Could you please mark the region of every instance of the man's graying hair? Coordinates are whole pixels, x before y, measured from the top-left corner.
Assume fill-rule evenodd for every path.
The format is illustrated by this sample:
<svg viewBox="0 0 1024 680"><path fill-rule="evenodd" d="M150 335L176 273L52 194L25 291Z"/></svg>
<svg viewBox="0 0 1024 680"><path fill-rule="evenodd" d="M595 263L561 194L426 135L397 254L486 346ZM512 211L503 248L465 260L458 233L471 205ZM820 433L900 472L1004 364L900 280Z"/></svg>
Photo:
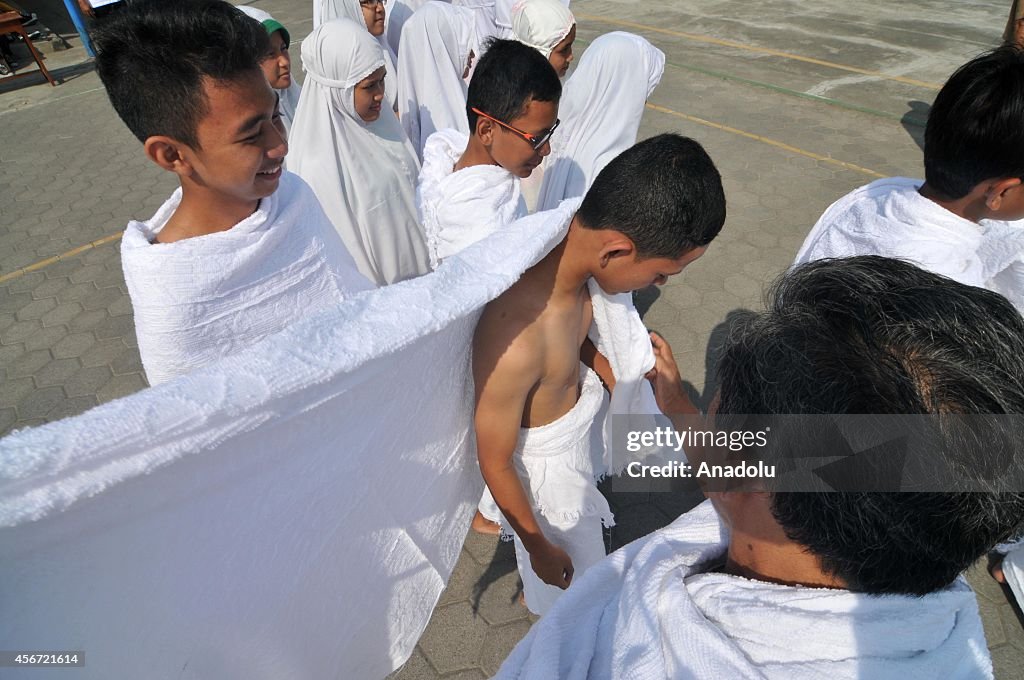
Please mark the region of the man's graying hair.
<svg viewBox="0 0 1024 680"><path fill-rule="evenodd" d="M766 312L751 316L731 333L717 366L721 390L720 414L1024 414L1024 320L1008 301L996 293L952 281L902 261L873 256L814 261L787 273L768 294ZM925 595L948 585L975 560L1020 529L1024 518L1024 493L779 493L773 494L772 512L789 537L819 557L825 570L845 580L854 591ZM959 473L986 479L978 459L986 454L962 428L946 428L934 455L953 460Z"/></svg>

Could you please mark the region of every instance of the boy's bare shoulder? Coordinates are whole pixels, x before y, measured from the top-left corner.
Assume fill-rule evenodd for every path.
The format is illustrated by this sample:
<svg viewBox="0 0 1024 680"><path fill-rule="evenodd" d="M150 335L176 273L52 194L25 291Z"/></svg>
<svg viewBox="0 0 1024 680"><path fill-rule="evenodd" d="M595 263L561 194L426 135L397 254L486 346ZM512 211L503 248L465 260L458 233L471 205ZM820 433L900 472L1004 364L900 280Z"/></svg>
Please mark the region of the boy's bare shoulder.
<svg viewBox="0 0 1024 680"><path fill-rule="evenodd" d="M504 373L521 373L521 378L531 378L540 372L541 362L538 355L543 349L539 338L538 323L544 310L544 303L529 299L527 292L517 284L487 305L484 310L475 331L473 356L474 365L479 368L497 369Z"/></svg>

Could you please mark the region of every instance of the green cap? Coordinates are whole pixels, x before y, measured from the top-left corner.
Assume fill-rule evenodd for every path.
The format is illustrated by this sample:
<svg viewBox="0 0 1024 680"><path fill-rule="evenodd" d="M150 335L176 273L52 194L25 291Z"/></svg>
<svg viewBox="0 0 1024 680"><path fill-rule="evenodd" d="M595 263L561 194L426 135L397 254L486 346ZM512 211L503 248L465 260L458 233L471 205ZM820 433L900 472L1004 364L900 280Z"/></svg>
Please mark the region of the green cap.
<svg viewBox="0 0 1024 680"><path fill-rule="evenodd" d="M282 24L275 19L270 18L261 22L267 31L268 35L272 35L276 31L281 31L284 42L286 48L290 46L290 37L289 33Z"/></svg>

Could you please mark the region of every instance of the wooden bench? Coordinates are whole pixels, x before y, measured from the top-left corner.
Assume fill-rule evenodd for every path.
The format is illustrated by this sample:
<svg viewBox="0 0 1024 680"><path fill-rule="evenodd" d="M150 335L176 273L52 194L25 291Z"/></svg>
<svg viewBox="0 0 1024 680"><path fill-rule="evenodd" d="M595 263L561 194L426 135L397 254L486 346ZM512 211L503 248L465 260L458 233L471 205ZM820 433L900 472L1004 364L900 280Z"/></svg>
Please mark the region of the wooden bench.
<svg viewBox="0 0 1024 680"><path fill-rule="evenodd" d="M56 86L56 82L47 69L43 62L43 58L34 45L23 27L19 13L13 12L0 13L0 35L5 35L16 33L21 35L39 69L51 86ZM0 78L0 83L31 76L37 71L31 71L24 73L15 73L15 68L8 63L12 75Z"/></svg>

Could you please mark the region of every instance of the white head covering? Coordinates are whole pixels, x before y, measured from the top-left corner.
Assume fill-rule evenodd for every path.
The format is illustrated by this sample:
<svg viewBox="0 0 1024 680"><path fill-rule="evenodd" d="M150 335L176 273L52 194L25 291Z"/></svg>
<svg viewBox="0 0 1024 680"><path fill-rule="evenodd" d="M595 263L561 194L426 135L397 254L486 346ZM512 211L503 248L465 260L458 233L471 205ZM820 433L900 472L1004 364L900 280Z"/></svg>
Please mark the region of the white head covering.
<svg viewBox="0 0 1024 680"><path fill-rule="evenodd" d="M402 125L420 158L427 138L436 130L453 129L469 133L466 111L467 86L462 79L474 41L475 16L471 10L440 2L427 2L406 22L403 32L401 53L399 57L398 108Z"/></svg>
<svg viewBox="0 0 1024 680"><path fill-rule="evenodd" d="M287 130L290 130L296 108L301 92L301 88L293 73L289 87L282 90L278 90L280 111ZM260 9L246 5L242 5L237 8L250 17L261 23L269 33L282 29L287 33L286 29L268 13ZM285 39L290 41L290 34Z"/></svg>
<svg viewBox="0 0 1024 680"><path fill-rule="evenodd" d="M496 9L495 0L452 0L453 5L464 7L474 12L475 20L475 39L473 48L478 60L483 54L484 50L482 46L487 39L498 34L498 30L495 21L495 15Z"/></svg>
<svg viewBox="0 0 1024 680"><path fill-rule="evenodd" d="M401 32L406 21L421 7L429 0L391 0L387 9L386 30L386 38L394 54L400 54L400 48ZM449 0L438 0L445 2Z"/></svg>
<svg viewBox="0 0 1024 680"><path fill-rule="evenodd" d="M378 284L392 283L430 271L424 236L416 214L415 187L420 165L391 108L383 106L378 120L367 124L355 113L354 90L358 83L385 64L379 44L365 29L364 25L343 18L322 23L302 44L301 57L307 75L294 125L288 167L310 184L362 273Z"/></svg>
<svg viewBox="0 0 1024 680"><path fill-rule="evenodd" d="M617 155L635 143L646 101L661 79L665 62L665 54L638 35L621 32L613 32L598 37L585 51L574 73L565 85L559 108L561 124L551 141L552 152L545 160L544 178L537 209L546 210L556 207L563 199L583 196L599 172Z"/></svg>
<svg viewBox="0 0 1024 680"><path fill-rule="evenodd" d="M561 0L520 0L513 5L511 19L512 31L515 39L538 50L547 58L558 44L565 39L576 22L573 14Z"/></svg>
<svg viewBox="0 0 1024 680"><path fill-rule="evenodd" d="M315 29L322 23L333 19L346 18L364 27L367 32L365 20L359 0L314 0L314 17L313 24ZM385 82L386 98L390 106L394 110L397 93L397 57L386 40L387 30L380 36L371 36L380 44L387 71L387 78Z"/></svg>

